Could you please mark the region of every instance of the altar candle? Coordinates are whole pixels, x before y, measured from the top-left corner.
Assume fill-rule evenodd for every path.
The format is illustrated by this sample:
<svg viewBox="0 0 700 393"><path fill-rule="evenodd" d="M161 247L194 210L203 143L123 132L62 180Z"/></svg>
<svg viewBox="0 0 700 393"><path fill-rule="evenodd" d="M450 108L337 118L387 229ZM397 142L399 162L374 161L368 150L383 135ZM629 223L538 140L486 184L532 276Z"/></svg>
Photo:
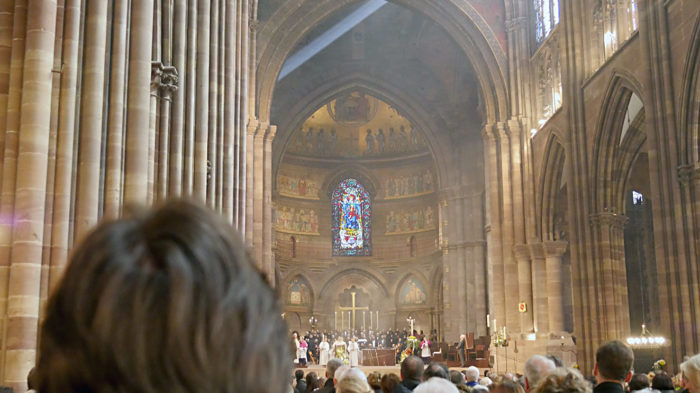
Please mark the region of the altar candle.
<svg viewBox="0 0 700 393"><path fill-rule="evenodd" d="M364 331L366 326L365 321L366 323L365 316L365 312L363 309L363 324L362 326Z"/></svg>
<svg viewBox="0 0 700 393"><path fill-rule="evenodd" d="M337 330L337 311L334 311L334 330Z"/></svg>
<svg viewBox="0 0 700 393"><path fill-rule="evenodd" d="M487 328L490 327L490 314L487 314L486 321L487 319L486 323L487 321Z"/></svg>
<svg viewBox="0 0 700 393"><path fill-rule="evenodd" d="M498 333L497 325L497 321L498 320L494 319L494 323L493 330L494 332Z"/></svg>
<svg viewBox="0 0 700 393"><path fill-rule="evenodd" d="M341 329L344 329L344 315L345 313L341 311Z"/></svg>

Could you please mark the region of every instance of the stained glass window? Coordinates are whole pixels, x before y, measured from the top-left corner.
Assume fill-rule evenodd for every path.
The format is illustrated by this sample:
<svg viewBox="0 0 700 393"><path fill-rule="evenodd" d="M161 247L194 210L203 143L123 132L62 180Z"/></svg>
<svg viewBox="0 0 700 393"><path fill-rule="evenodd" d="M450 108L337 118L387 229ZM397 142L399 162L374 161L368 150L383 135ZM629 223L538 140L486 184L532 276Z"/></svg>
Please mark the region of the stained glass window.
<svg viewBox="0 0 700 393"><path fill-rule="evenodd" d="M340 183L333 192L332 199L332 222L333 256L371 256L371 203L369 195L363 186L355 178L348 178Z"/></svg>
<svg viewBox="0 0 700 393"><path fill-rule="evenodd" d="M559 22L559 0L534 0L535 22L535 29L537 44L542 43L549 35L554 28Z"/></svg>

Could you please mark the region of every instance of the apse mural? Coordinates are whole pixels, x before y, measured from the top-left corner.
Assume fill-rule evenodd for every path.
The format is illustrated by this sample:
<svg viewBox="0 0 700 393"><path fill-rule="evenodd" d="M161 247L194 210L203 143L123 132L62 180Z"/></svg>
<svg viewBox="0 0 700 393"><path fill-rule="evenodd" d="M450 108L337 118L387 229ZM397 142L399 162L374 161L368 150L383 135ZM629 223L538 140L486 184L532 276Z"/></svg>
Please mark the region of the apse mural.
<svg viewBox="0 0 700 393"><path fill-rule="evenodd" d="M286 206L282 206L274 209L274 216L275 230L288 233L310 235L319 235L318 228L318 216L315 210L313 209L298 208Z"/></svg>
<svg viewBox="0 0 700 393"><path fill-rule="evenodd" d="M386 180L385 189L385 199L393 199L406 198L424 195L434 192L433 174L426 168L422 173L393 177Z"/></svg>
<svg viewBox="0 0 700 393"><path fill-rule="evenodd" d="M419 281L414 278L410 278L403 286L399 292L399 304L404 305L422 305L426 303L426 292L423 286Z"/></svg>
<svg viewBox="0 0 700 393"><path fill-rule="evenodd" d="M314 181L304 176L296 177L282 175L278 175L278 188L280 195L297 198L318 200L319 198L318 194L319 190L318 184Z"/></svg>
<svg viewBox="0 0 700 393"><path fill-rule="evenodd" d="M436 226L435 212L431 206L424 207L417 207L413 209L395 212L391 210L386 217L386 235L414 233L434 230Z"/></svg>
<svg viewBox="0 0 700 393"><path fill-rule="evenodd" d="M371 202L368 194L362 185L355 179L350 178L341 182L335 190L332 196L332 216L333 256L371 256Z"/></svg>
<svg viewBox="0 0 700 393"><path fill-rule="evenodd" d="M311 301L310 291L306 283L299 279L300 278L295 278L289 283L288 288L288 300L289 304L296 305L309 305Z"/></svg>

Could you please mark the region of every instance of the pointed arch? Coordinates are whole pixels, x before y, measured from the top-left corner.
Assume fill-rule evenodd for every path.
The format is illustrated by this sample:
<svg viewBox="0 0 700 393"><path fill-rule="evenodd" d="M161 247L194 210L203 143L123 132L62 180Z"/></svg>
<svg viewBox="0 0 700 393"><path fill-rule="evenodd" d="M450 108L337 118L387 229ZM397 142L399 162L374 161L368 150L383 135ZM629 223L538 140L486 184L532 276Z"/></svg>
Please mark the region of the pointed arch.
<svg viewBox="0 0 700 393"><path fill-rule="evenodd" d="M395 293L395 303L397 307L409 307L424 306L428 305L428 292L425 286L426 281L425 277L421 277L414 273L407 273L398 283Z"/></svg>
<svg viewBox="0 0 700 393"><path fill-rule="evenodd" d="M371 240L371 199L369 194L358 180L354 178L347 178L339 183L335 189L331 198L332 224L332 248L333 256L370 256L372 251Z"/></svg>
<svg viewBox="0 0 700 393"><path fill-rule="evenodd" d="M593 162L593 182L591 183L593 199L593 211L620 214L624 212L624 188L632 166L646 139L643 127L645 96L641 94L640 84L629 74L618 70L613 73L601 107L599 123L594 143ZM630 101L633 95L637 96L642 103L642 109L632 121L634 127L630 127L623 137L623 124L628 111Z"/></svg>
<svg viewBox="0 0 700 393"><path fill-rule="evenodd" d="M290 278L286 282L284 297L284 303L291 306L313 308L314 298L314 292L309 280L301 273L297 273Z"/></svg>
<svg viewBox="0 0 700 393"><path fill-rule="evenodd" d="M564 167L566 160L566 151L556 134L552 133L549 137L545 150L541 173L542 173L538 196L540 199L538 216L540 217L539 228L543 240L557 240L554 231L554 216L555 212L557 195L564 173Z"/></svg>
<svg viewBox="0 0 700 393"><path fill-rule="evenodd" d="M690 41L690 48L685 62L682 86L684 86L682 99L680 107L678 134L677 138L679 142L679 165L691 165L700 162L700 13L695 23Z"/></svg>
<svg viewBox="0 0 700 393"><path fill-rule="evenodd" d="M473 66L478 76L485 102L487 123L493 123L507 119L508 113L508 99L506 78L507 60L504 49L493 31L469 2L450 0L435 2L427 2L423 0L397 0L396 3L415 10L434 20L439 20L447 32L462 49ZM309 30L340 10L358 3L360 0L339 1L335 0L314 0L311 7L309 2L296 3L280 8L265 25L259 35L261 45L258 58L257 81L254 94L257 99L253 100L257 105L254 112L261 121L269 121L274 90L277 82L277 77L284 63L295 46Z"/></svg>

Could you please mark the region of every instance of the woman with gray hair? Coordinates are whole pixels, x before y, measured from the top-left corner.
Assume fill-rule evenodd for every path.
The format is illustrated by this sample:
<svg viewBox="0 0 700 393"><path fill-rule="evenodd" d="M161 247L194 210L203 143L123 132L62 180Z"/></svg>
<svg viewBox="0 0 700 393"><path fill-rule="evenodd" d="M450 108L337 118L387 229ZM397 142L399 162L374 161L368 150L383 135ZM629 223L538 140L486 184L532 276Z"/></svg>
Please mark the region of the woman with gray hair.
<svg viewBox="0 0 700 393"><path fill-rule="evenodd" d="M681 364L681 369L683 378L682 381L683 385L688 391L688 393L700 393L700 354L697 354Z"/></svg>

